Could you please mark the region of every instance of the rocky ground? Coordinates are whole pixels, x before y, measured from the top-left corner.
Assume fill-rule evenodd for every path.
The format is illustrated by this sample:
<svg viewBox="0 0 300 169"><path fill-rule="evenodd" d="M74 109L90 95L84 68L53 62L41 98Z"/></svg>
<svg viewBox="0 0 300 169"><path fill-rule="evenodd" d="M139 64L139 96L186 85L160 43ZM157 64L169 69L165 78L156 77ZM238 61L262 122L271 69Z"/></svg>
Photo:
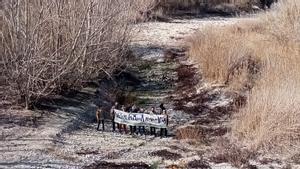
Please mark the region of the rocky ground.
<svg viewBox="0 0 300 169"><path fill-rule="evenodd" d="M165 138L123 134L112 132L110 123L106 122L106 131L96 131L96 125L94 117L97 102L101 101L103 96L99 94L99 88L87 87L73 95L59 96L51 102L47 102L35 112L21 112L25 114L33 114L34 118L20 119L17 123L13 116L1 116L0 125L1 132L0 141L0 168L112 168L201 168L228 169L235 168L233 163L220 157L211 158L212 152L217 149L211 147L218 137L226 133L228 120L226 113L221 116L211 116L209 110L217 110L228 106L233 102L232 98L227 96L220 88L210 88L208 92L206 88L198 89L199 94L205 92L208 99L200 103L205 105L205 113L196 113L190 108L200 100L192 100L185 102L180 102L180 89L185 87L180 81L186 74L180 75L181 67L193 70L192 65L185 57L185 47L183 43L185 37L209 24L221 25L231 24L246 18L216 18L188 19L179 19L168 22L149 22L136 25L137 35L131 45L132 50L135 57L134 61L129 64L126 70L127 75L121 79L124 90L132 95L139 106L147 108L158 105L163 101L170 112L170 126L169 137ZM194 126L194 123L201 123L200 127L209 137L201 141L179 140L174 136L177 130L187 126ZM267 168L285 168L286 164L272 161L265 164L254 162L248 162L246 167ZM11 114L9 110L0 114ZM226 156L226 150L219 150L224 152ZM239 156L239 151L234 155ZM180 109L183 105L186 109Z"/></svg>

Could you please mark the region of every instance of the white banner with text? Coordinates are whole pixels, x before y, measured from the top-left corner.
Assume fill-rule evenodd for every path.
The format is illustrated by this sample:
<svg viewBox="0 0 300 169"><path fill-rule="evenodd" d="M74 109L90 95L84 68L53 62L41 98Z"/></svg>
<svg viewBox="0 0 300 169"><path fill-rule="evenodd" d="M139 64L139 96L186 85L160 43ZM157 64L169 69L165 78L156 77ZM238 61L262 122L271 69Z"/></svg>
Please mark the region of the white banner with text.
<svg viewBox="0 0 300 169"><path fill-rule="evenodd" d="M115 108L115 116L114 121L117 123L124 124L132 126L147 126L161 128L167 128L167 117L164 115L159 115L140 113L128 113L120 110L116 110Z"/></svg>

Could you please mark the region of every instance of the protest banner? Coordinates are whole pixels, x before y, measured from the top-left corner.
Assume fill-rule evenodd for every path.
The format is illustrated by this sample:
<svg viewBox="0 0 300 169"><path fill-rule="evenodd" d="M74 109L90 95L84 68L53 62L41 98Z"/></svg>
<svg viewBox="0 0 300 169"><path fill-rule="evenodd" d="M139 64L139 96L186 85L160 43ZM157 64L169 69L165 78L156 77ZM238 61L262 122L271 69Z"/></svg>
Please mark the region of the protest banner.
<svg viewBox="0 0 300 169"><path fill-rule="evenodd" d="M140 113L130 113L115 109L115 116L114 121L117 123L124 124L132 126L147 126L159 128L167 128L167 120L165 115L159 115Z"/></svg>

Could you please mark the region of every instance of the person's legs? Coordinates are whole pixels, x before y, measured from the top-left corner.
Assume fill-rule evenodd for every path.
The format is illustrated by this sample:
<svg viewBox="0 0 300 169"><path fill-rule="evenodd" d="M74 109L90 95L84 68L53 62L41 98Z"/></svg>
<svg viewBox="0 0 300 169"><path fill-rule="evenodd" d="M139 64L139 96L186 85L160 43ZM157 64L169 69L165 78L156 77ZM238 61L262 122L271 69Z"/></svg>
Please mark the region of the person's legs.
<svg viewBox="0 0 300 169"><path fill-rule="evenodd" d="M122 133L123 129L123 124L117 123L117 126L120 133Z"/></svg>
<svg viewBox="0 0 300 169"><path fill-rule="evenodd" d="M138 133L142 135L142 126L139 126L138 129Z"/></svg>
<svg viewBox="0 0 300 169"><path fill-rule="evenodd" d="M100 122L102 121L98 120L97 121L98 123L97 130L99 130Z"/></svg>
<svg viewBox="0 0 300 169"><path fill-rule="evenodd" d="M154 127L150 127L150 135L152 135L156 136L156 128Z"/></svg>
<svg viewBox="0 0 300 169"><path fill-rule="evenodd" d="M117 128L120 133L121 131L121 124L117 123Z"/></svg>
<svg viewBox="0 0 300 169"><path fill-rule="evenodd" d="M160 136L162 137L164 137L162 136L167 137L167 128L161 128L160 131Z"/></svg>
<svg viewBox="0 0 300 169"><path fill-rule="evenodd" d="M104 132L105 128L104 123L104 118L102 121L102 129Z"/></svg>
<svg viewBox="0 0 300 169"><path fill-rule="evenodd" d="M123 125L125 134L127 134L127 127L124 123Z"/></svg>
<svg viewBox="0 0 300 169"><path fill-rule="evenodd" d="M125 131L124 124L119 124L119 128L121 129L119 129L120 133L124 133L122 132Z"/></svg>
<svg viewBox="0 0 300 169"><path fill-rule="evenodd" d="M124 131L125 135L127 133L126 126L125 124L120 124L120 132L123 133Z"/></svg>
<svg viewBox="0 0 300 169"><path fill-rule="evenodd" d="M164 137L163 136L164 129L162 128L160 128L160 137Z"/></svg>
<svg viewBox="0 0 300 169"><path fill-rule="evenodd" d="M139 126L139 133L142 135L146 135L145 130L145 126Z"/></svg>
<svg viewBox="0 0 300 169"><path fill-rule="evenodd" d="M130 134L133 134L133 126L129 126L130 128Z"/></svg>
<svg viewBox="0 0 300 169"><path fill-rule="evenodd" d="M161 128L160 131L160 136L162 137L166 137L167 135L167 129L165 128Z"/></svg>
<svg viewBox="0 0 300 169"><path fill-rule="evenodd" d="M113 118L112 120L112 124L113 132L115 132L115 123Z"/></svg>

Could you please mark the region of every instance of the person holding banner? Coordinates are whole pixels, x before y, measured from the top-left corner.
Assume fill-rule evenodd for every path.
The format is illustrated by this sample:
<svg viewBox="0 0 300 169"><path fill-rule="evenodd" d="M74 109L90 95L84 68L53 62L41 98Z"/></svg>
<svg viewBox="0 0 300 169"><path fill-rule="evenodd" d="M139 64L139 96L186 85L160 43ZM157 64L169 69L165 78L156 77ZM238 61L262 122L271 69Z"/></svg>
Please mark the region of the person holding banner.
<svg viewBox="0 0 300 169"><path fill-rule="evenodd" d="M166 138L167 136L167 128L161 128L160 131L160 136L163 137L163 134ZM166 109L164 110L162 110L162 115L166 116L165 117L167 127L168 125L168 121L169 123L168 117L168 113L167 115Z"/></svg>
<svg viewBox="0 0 300 169"><path fill-rule="evenodd" d="M152 108L152 111L148 113L139 112L134 114L121 110L119 110L115 109L115 122L123 125L134 126L139 126L139 130L141 134L145 126L146 126L150 127L151 133L151 135L155 135L156 137L156 128L167 128L166 119L165 115L160 114L153 114L156 113L154 108Z"/></svg>
<svg viewBox="0 0 300 169"><path fill-rule="evenodd" d="M134 103L130 108L129 111L129 113L138 113L138 109ZM131 126L129 126L130 128L130 134L133 135L136 131L136 126L129 125Z"/></svg>
<svg viewBox="0 0 300 169"><path fill-rule="evenodd" d="M121 133L123 129L124 131L124 133L127 134L127 131L126 124L119 124L120 125L119 128L120 126L119 130L121 130ZM121 110L125 112L125 107L123 104L121 107Z"/></svg>
<svg viewBox="0 0 300 169"><path fill-rule="evenodd" d="M138 133L140 133L140 135L144 135L145 133L145 126L139 126L138 129ZM143 113L141 114L145 113L145 110L144 109L140 109L140 113Z"/></svg>
<svg viewBox="0 0 300 169"><path fill-rule="evenodd" d="M160 107L161 111L160 110L160 114L163 114L163 111L167 109L165 108L163 103L161 103L159 107Z"/></svg>
<svg viewBox="0 0 300 169"><path fill-rule="evenodd" d="M154 127L150 127L150 135L154 135L156 138L156 128ZM151 115L156 114L156 112L155 107L152 107L150 113Z"/></svg>

